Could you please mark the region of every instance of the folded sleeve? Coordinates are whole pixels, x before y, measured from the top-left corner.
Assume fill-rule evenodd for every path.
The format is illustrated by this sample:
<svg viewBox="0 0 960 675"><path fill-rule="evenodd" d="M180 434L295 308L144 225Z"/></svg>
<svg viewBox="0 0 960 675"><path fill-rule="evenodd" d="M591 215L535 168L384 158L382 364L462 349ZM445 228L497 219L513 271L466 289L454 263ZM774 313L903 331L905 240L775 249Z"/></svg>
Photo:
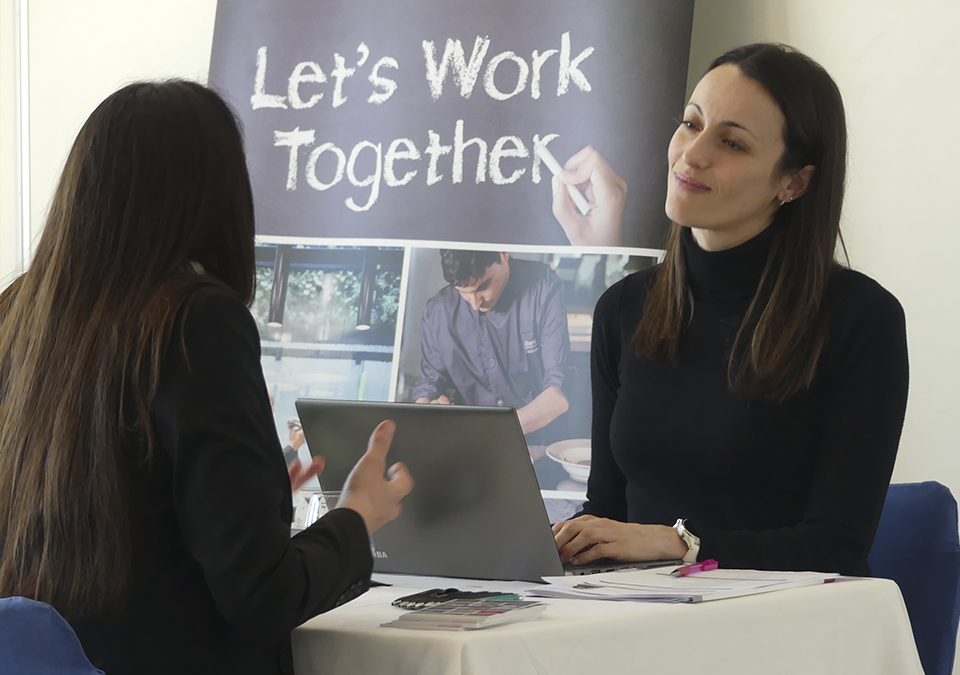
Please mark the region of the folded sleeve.
<svg viewBox="0 0 960 675"><path fill-rule="evenodd" d="M542 297L538 307L540 323L540 337L544 371L542 391L552 386L563 391L570 359L570 342L566 311L563 296L563 286L555 272L549 270L543 282L541 291Z"/></svg>

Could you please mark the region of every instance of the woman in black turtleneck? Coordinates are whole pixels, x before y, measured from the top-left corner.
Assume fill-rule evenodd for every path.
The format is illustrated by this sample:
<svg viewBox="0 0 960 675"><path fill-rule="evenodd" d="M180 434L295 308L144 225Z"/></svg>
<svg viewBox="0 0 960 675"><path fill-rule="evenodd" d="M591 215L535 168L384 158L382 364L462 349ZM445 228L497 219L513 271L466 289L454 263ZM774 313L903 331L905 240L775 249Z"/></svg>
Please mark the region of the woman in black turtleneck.
<svg viewBox="0 0 960 675"><path fill-rule="evenodd" d="M606 292L596 306L592 352L593 412L593 463L583 515L554 527L561 558L583 564L601 556L628 560L716 558L723 567L832 571L863 576L895 459L906 406L908 374L904 314L897 300L876 282L835 262L845 169L846 137L842 100L834 82L820 66L798 52L779 45L747 45L717 58L695 90L669 148L667 214L675 223L663 264L624 279Z"/></svg>

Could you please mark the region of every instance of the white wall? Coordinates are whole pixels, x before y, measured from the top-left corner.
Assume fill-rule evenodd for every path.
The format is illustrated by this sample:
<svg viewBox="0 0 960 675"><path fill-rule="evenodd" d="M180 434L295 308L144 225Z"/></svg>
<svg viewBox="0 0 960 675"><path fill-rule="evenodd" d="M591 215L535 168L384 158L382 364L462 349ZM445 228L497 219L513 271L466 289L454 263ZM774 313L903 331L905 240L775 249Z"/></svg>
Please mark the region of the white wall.
<svg viewBox="0 0 960 675"><path fill-rule="evenodd" d="M17 269L18 230L17 159L17 86L18 21L15 0L0 0L0 288L5 287Z"/></svg>
<svg viewBox="0 0 960 675"><path fill-rule="evenodd" d="M0 229L0 283L6 285L13 264L8 241L13 242L17 227L13 201L17 188L11 168L17 166L12 154L16 124L8 118L16 108L11 100L14 49L7 37L12 34L15 5L28 14L29 111L29 217L34 242L40 233L55 184L72 141L87 116L108 95L128 81L179 76L206 82L217 0L2 0L1 20L2 87L0 154L0 187L2 198Z"/></svg>

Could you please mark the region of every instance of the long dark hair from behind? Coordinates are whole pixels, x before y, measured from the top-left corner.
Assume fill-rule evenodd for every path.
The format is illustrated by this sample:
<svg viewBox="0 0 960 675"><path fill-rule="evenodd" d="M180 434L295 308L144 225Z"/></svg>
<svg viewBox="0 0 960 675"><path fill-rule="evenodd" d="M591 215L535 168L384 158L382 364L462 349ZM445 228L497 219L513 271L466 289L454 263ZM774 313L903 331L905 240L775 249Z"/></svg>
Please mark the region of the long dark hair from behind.
<svg viewBox="0 0 960 675"><path fill-rule="evenodd" d="M129 580L131 556L130 497L126 483L130 462L148 462L152 449L151 407L157 391L161 362L172 340L173 329L198 289L215 285L250 303L254 288L254 213L240 130L234 114L218 95L199 84L179 80L128 85L103 101L84 124L68 156L31 267L0 296L0 596L23 595L51 603L69 617L120 603ZM123 455L131 447L145 449L136 458Z"/></svg>
<svg viewBox="0 0 960 675"><path fill-rule="evenodd" d="M758 82L778 105L786 121L782 132L785 146L778 170L791 174L810 164L816 168L805 195L781 207L774 219L775 235L757 292L747 310L731 350L727 373L731 389L780 402L811 385L827 335L822 303L825 289L836 263L835 256L840 233L840 220L846 169L846 126L842 98L836 85L825 69L808 57L785 45L758 43L732 49L712 62L706 72L725 64L735 65L742 75ZM665 362L677 363L680 333L691 312L680 226L673 224L665 257L647 297L644 314L631 343L637 354Z"/></svg>

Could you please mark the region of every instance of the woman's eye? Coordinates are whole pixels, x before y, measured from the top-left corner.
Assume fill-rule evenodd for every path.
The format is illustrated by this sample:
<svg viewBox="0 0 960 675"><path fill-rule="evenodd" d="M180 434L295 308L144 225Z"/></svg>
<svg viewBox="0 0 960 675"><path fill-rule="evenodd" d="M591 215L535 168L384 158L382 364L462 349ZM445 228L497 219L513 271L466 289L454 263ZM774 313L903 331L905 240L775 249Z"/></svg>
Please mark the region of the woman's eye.
<svg viewBox="0 0 960 675"><path fill-rule="evenodd" d="M692 120L683 120L680 122L680 126L688 129L695 130L697 128L695 124Z"/></svg>
<svg viewBox="0 0 960 675"><path fill-rule="evenodd" d="M738 151L743 151L746 149L736 142L732 140L725 140L724 142L732 149Z"/></svg>

